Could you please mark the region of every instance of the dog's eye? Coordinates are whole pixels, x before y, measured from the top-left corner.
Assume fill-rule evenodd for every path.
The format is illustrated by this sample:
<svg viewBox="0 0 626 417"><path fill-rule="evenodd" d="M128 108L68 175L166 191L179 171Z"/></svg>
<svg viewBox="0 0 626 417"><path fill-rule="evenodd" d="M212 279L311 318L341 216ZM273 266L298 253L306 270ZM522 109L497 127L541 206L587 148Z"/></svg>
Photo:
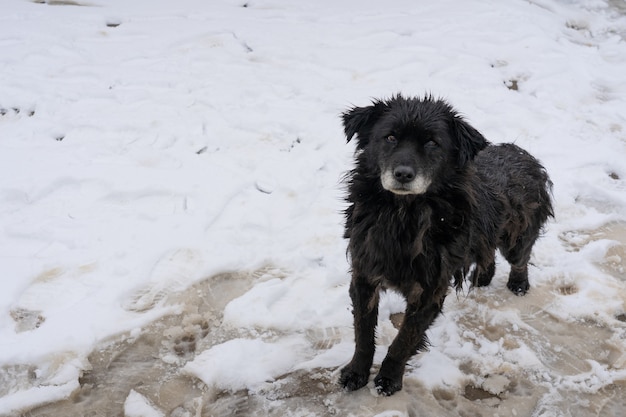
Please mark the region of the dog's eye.
<svg viewBox="0 0 626 417"><path fill-rule="evenodd" d="M386 137L386 141L389 143L393 144L397 143L397 139L394 135L390 135Z"/></svg>
<svg viewBox="0 0 626 417"><path fill-rule="evenodd" d="M427 149L433 150L439 147L439 144L433 140L429 140L429 141L425 143L424 148Z"/></svg>

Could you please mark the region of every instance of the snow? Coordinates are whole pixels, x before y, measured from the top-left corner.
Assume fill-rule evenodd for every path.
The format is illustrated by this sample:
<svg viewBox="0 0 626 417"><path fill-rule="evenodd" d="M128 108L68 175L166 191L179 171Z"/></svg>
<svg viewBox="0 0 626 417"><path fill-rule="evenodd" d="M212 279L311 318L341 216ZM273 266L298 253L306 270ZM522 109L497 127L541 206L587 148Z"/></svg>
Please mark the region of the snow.
<svg viewBox="0 0 626 417"><path fill-rule="evenodd" d="M194 361L188 363L183 370L197 376L210 385L217 385L233 391L248 388L254 389L260 384L292 369L299 359L298 348L305 344L301 337L294 340L283 340L279 343L270 343L257 339L234 339L213 347L196 357ZM255 363L249 367L245 365L251 356L255 358ZM241 364L237 367L233 367L233 364Z"/></svg>
<svg viewBox="0 0 626 417"><path fill-rule="evenodd" d="M224 272L248 277L234 283L230 294L213 294L216 325L225 331L181 367L213 390L258 392L287 373L323 369L332 373L350 360L353 336L348 292L349 274L342 231L343 173L351 167L354 144L346 145L339 117L344 108L394 94L419 95L429 92L447 99L492 142L515 142L542 160L553 180L556 216L534 249L530 294L514 298L504 287L508 268L501 258L493 286L447 297L444 315L429 330L432 349L413 358L406 376L407 385L461 392L468 383L494 394L516 378L525 378L538 386L535 412L558 409L567 395L594 394L626 380L626 323L618 318L626 312L626 116L626 21L623 4L601 0L466 1L410 2L343 1L291 2L286 0L150 1L99 0L80 2L4 0L0 24L0 415L17 413L70 397L79 387L79 377L92 368L88 356L106 341L125 333L132 340L162 316L184 315L189 307L176 296ZM376 360L379 364L396 331L388 317L403 310L402 298L389 293L381 301ZM126 415L166 415L154 399L131 389L124 404ZM379 416L411 414L381 410Z"/></svg>
<svg viewBox="0 0 626 417"><path fill-rule="evenodd" d="M149 400L140 394L133 390L131 390L124 404L125 417L163 417L165 414L157 409L151 404Z"/></svg>

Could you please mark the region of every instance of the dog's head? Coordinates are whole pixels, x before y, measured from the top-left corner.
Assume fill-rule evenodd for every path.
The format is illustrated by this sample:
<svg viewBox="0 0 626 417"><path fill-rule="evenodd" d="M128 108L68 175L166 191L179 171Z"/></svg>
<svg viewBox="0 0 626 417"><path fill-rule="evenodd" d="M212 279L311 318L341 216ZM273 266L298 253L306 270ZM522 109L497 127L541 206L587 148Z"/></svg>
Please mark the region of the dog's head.
<svg viewBox="0 0 626 417"><path fill-rule="evenodd" d="M423 194L434 184L445 179L451 174L463 169L488 142L480 133L463 120L451 106L444 101L428 96L424 98L407 98L397 95L386 101L376 100L368 107L354 107L342 115L345 134L349 142L356 133L357 137L357 151L361 154L360 162L370 174L379 175L383 188L399 195Z"/></svg>

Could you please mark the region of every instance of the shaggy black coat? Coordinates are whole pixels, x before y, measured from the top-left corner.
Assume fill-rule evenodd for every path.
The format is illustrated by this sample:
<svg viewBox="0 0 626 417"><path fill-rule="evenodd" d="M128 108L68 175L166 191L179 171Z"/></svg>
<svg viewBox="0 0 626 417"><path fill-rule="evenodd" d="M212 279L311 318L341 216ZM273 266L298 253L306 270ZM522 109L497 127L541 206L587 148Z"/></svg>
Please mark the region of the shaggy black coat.
<svg viewBox="0 0 626 417"><path fill-rule="evenodd" d="M347 390L355 390L367 384L374 356L379 290L386 288L397 290L406 298L407 305L403 323L386 356L374 381L380 394L389 395L401 389L405 365L410 357L427 346L426 330L440 313L451 281L459 288L465 277L478 286L489 285L495 271L495 251L497 247L512 266L507 287L517 295L524 295L529 288L527 267L533 245L548 217L553 215L550 193L551 183L544 168L530 154L513 144L491 145L480 133L461 118L448 103L431 98L405 98L399 95L385 101L376 101L369 107L354 107L342 115L347 141L357 134L356 166L347 176L349 206L346 211L345 237L349 239L348 249L352 273L350 292L353 308L356 347L352 361L341 370L340 382Z"/></svg>

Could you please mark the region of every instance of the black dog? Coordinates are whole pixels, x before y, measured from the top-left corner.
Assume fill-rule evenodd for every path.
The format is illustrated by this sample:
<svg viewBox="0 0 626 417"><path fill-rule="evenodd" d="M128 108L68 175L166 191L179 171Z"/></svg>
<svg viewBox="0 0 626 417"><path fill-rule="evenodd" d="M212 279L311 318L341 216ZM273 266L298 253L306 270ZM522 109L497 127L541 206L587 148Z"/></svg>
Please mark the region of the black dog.
<svg viewBox="0 0 626 417"><path fill-rule="evenodd" d="M348 251L351 259L352 277L350 291L353 307L356 346L352 361L341 370L340 382L347 390L356 390L367 384L374 356L379 294L381 288L396 289L406 298L407 305L403 323L384 360L374 381L379 394L390 395L401 389L405 364L412 355L427 347L425 332L440 313L451 281L459 289L465 277L478 286L489 285L495 271L495 249L499 249L511 266L507 287L516 295L524 295L529 288L527 267L532 247L548 217L553 215L550 193L551 183L545 170L530 154L513 144L491 145L481 134L462 119L446 101L431 98L406 98L399 95L385 101L374 101L372 106L352 108L342 115L347 141L357 134L356 168L347 174L348 186L345 237L349 238Z"/></svg>

